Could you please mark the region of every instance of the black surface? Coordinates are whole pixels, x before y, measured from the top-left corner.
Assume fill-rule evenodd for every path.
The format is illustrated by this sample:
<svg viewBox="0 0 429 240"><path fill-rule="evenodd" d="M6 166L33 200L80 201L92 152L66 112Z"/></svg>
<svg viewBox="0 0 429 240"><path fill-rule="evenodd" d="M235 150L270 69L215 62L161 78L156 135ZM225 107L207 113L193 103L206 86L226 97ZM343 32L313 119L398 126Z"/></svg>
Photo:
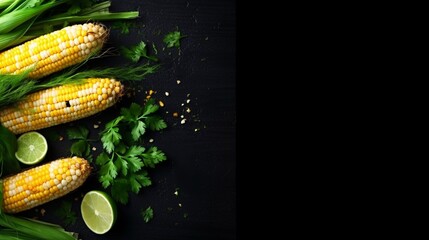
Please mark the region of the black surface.
<svg viewBox="0 0 429 240"><path fill-rule="evenodd" d="M96 175L92 175L83 187L69 195L38 208L47 210L44 217L34 209L23 213L28 216L36 216L44 220L64 225L54 212L64 199L73 199L73 206L78 216L76 224L68 226L66 230L78 232L82 240L100 239L236 239L236 153L235 56L235 2L227 0L210 1L198 0L169 0L123 1L112 0L112 11L127 11L139 9L141 16L132 32L128 35L122 35L116 30L111 30L111 35L105 46L114 52L118 46L135 44L142 40L156 44L160 61L163 65L159 72L150 76L135 87L137 95L123 98L117 105L97 115L74 123L87 125L91 130L91 136L96 139L98 130L92 127L100 121L100 128L119 113L119 108L128 106L132 101L142 102L145 96L145 91L152 89L158 92L153 96L164 102L163 115L168 122L169 128L158 134L153 135L154 143L167 154L168 160L149 172L154 184L142 190L139 195L133 195L126 207L118 203L118 220L113 229L105 235L96 235L85 226L80 216L80 203L82 195L90 190L102 189L97 180ZM181 42L180 54L176 48L162 50L163 46L162 39L165 34L177 28L186 36ZM69 155L70 142L64 140L60 142L49 140L48 160ZM117 66L129 62L118 56L99 58L88 63L89 67ZM154 219L146 224L138 212L149 206L154 209ZM41 131L47 135L54 130L64 137L67 124ZM187 120L186 124L180 124L181 119L172 117L173 112L183 114ZM96 144L97 150L94 157L102 148ZM185 112L187 106L191 109L191 113ZM173 194L178 187L178 196ZM168 98L164 92L170 92ZM185 103L187 99L191 100L189 104Z"/></svg>

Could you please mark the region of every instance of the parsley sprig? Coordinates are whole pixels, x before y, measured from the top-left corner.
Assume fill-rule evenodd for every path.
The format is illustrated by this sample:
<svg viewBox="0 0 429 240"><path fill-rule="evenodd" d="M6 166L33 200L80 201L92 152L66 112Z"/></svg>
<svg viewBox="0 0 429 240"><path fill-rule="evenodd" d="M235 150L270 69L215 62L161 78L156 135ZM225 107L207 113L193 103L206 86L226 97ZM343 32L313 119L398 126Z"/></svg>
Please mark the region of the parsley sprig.
<svg viewBox="0 0 429 240"><path fill-rule="evenodd" d="M88 128L87 128L83 126L78 126L74 127L71 127L66 130L68 138L71 140L78 140L72 144L70 151L73 156L77 156L82 157L92 162L91 146L88 141L89 132Z"/></svg>
<svg viewBox="0 0 429 240"><path fill-rule="evenodd" d="M182 36L180 31L174 31L165 35L163 41L167 46L167 48L177 47L178 49L180 46L180 40L185 37L183 34Z"/></svg>
<svg viewBox="0 0 429 240"><path fill-rule="evenodd" d="M153 210L150 205L149 207L144 210L141 210L141 214L145 223L147 223L153 219L153 215L154 215Z"/></svg>
<svg viewBox="0 0 429 240"><path fill-rule="evenodd" d="M155 56L151 55L148 54L148 50L147 45L144 41L139 41L141 42L135 45L134 45L129 48L125 47L121 47L121 54L126 58L130 60L135 63L139 62L140 58L143 57L151 61L157 62L158 60L159 59Z"/></svg>
<svg viewBox="0 0 429 240"><path fill-rule="evenodd" d="M129 192L138 193L142 187L148 186L152 183L148 175L147 168L153 168L159 163L167 159L165 154L155 146L147 148L142 146L142 136L146 133L147 129L154 131L158 131L167 127L166 123L160 116L155 113L160 109L153 99L149 99L143 107L136 103L132 103L129 108L121 108L121 115L106 124L104 129L101 133L101 140L104 151L96 158L96 164L100 167L99 176L99 180L104 188L110 188L112 197L117 201L123 204L128 203Z"/></svg>

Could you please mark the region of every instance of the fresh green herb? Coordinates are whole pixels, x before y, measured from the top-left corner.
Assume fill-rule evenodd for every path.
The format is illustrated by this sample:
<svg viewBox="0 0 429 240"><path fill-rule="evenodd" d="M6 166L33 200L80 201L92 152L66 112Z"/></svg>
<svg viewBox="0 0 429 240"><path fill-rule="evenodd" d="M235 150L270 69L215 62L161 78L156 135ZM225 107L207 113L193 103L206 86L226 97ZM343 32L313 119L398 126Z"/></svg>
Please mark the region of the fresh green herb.
<svg viewBox="0 0 429 240"><path fill-rule="evenodd" d="M112 29L119 29L121 32L121 34L129 34L130 28L135 26L134 25L132 22L118 21L119 22L114 22L112 26Z"/></svg>
<svg viewBox="0 0 429 240"><path fill-rule="evenodd" d="M56 215L61 218L65 225L66 226L68 226L76 223L77 217L76 213L73 211L72 210L72 202L70 201L63 201L60 206L56 211Z"/></svg>
<svg viewBox="0 0 429 240"><path fill-rule="evenodd" d="M105 189L111 186L111 195L115 200L124 204L128 203L129 191L138 194L141 188L151 185L151 181L145 168L152 168L159 163L167 159L165 154L156 147L151 147L147 149L141 145L142 137L146 132L147 128L154 131L158 131L167 127L163 119L155 114L159 108L154 99L149 99L143 107L133 102L129 108L121 108L121 115L106 124L104 129L101 133L101 140L104 151L96 159L96 164L100 166L99 177L99 181Z"/></svg>
<svg viewBox="0 0 429 240"><path fill-rule="evenodd" d="M119 127L116 127L123 118L123 116L119 116L112 121L108 123L105 125L105 129L102 133L101 142L102 140L103 146L103 147L109 154L113 152L115 145L119 144L122 137L120 133L119 132Z"/></svg>
<svg viewBox="0 0 429 240"><path fill-rule="evenodd" d="M121 50L122 55L133 62L136 63L139 61L141 57L143 57L147 59L155 62L158 61L158 58L154 56L149 56L147 52L147 46L145 42L143 41L142 41L136 45L129 47L131 48L122 47Z"/></svg>
<svg viewBox="0 0 429 240"><path fill-rule="evenodd" d="M144 163L144 165L149 167L154 168L156 164L157 164L165 160L166 160L166 158L165 154L156 147L150 147L146 152L142 154Z"/></svg>
<svg viewBox="0 0 429 240"><path fill-rule="evenodd" d="M28 94L31 90L35 88L36 83L33 81L26 80L27 75L28 77L29 69L23 73L15 75L0 75L0 107L13 103L24 98L26 94Z"/></svg>
<svg viewBox="0 0 429 240"><path fill-rule="evenodd" d="M19 172L20 170L20 166L15 156L15 153L17 149L17 139L15 135L6 128L0 123L0 176Z"/></svg>
<svg viewBox="0 0 429 240"><path fill-rule="evenodd" d="M164 42L167 46L167 48L177 47L178 49L180 46L180 39L181 39L187 36L182 36L180 31L173 31L175 32L171 32L166 35L163 40Z"/></svg>
<svg viewBox="0 0 429 240"><path fill-rule="evenodd" d="M162 129L166 128L166 124L162 118L157 115L152 114L159 110L159 106L155 104L153 100L149 100L143 109L139 104L132 103L128 109L124 108L120 110L124 121L128 123L131 129L131 134L134 141L137 141L145 132L147 127L153 131L158 131Z"/></svg>
<svg viewBox="0 0 429 240"><path fill-rule="evenodd" d="M91 146L88 142L88 140L89 130L85 127L81 125L80 126L72 127L66 130L68 138L71 140L77 140L77 141L73 143L70 150L72 155L82 157L86 159L87 160L92 162Z"/></svg>
<svg viewBox="0 0 429 240"><path fill-rule="evenodd" d="M147 223L151 220L153 219L153 210L150 205L149 207L144 210L141 211L141 214L145 223Z"/></svg>
<svg viewBox="0 0 429 240"><path fill-rule="evenodd" d="M85 140L87 139L89 134L89 130L85 127L81 125L78 126L69 128L66 130L68 138L71 140Z"/></svg>

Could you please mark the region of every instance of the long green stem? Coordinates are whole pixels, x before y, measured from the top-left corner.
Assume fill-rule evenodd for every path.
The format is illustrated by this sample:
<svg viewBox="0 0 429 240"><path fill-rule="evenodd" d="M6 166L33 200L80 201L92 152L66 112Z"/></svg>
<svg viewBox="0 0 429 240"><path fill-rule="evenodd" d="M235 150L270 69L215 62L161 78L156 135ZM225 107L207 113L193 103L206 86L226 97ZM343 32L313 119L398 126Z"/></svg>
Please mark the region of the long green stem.
<svg viewBox="0 0 429 240"><path fill-rule="evenodd" d="M0 0L0 9L3 9L9 6L14 2L17 0Z"/></svg>
<svg viewBox="0 0 429 240"><path fill-rule="evenodd" d="M58 5L64 3L69 0L62 0L64 1L53 2L38 6L30 8L26 8L13 11L4 15L0 16L0 34L4 34L9 32L27 21L32 18L39 15L45 11Z"/></svg>
<svg viewBox="0 0 429 240"><path fill-rule="evenodd" d="M13 31L6 34L0 34L0 50L8 47L15 43L15 41L16 41L23 38L25 34L34 22L35 18L33 18L33 20L26 22L28 23L23 24Z"/></svg>
<svg viewBox="0 0 429 240"><path fill-rule="evenodd" d="M42 26L45 24L50 24L54 25L63 24L64 22L65 21L70 23L86 21L90 20L94 21L95 20L104 20L125 19L133 19L138 17L139 16L139 12L135 11L132 12L114 13L107 13L109 12L101 13L94 13L89 15L81 16L71 16L45 20L37 22L38 23L34 25L36 26Z"/></svg>
<svg viewBox="0 0 429 240"><path fill-rule="evenodd" d="M4 2L3 0L1 4L0 2L0 9L5 8L7 8L1 12L0 11L0 16L1 16L8 13L17 5L23 1L20 0L5 0Z"/></svg>

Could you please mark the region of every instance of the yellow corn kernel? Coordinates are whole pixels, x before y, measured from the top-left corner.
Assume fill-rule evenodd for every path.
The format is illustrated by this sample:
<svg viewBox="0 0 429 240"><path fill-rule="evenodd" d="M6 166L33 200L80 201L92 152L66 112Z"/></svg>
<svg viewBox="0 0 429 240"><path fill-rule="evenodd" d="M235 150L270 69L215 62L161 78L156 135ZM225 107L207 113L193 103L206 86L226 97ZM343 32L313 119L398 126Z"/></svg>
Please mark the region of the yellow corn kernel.
<svg viewBox="0 0 429 240"><path fill-rule="evenodd" d="M44 90L30 94L27 98L10 106L1 109L0 114L0 123L11 131L16 134L37 130L73 121L90 116L103 110L115 104L123 92L123 85L117 80L106 78L90 78L85 80L83 84L68 84Z"/></svg>
<svg viewBox="0 0 429 240"><path fill-rule="evenodd" d="M63 196L81 186L85 181L91 172L91 168L88 161L82 158L72 157L57 160L25 171L10 177L3 179L3 210L7 213L15 213L27 210ZM58 180L53 172L59 168L68 169L72 174L70 179L63 178Z"/></svg>
<svg viewBox="0 0 429 240"><path fill-rule="evenodd" d="M26 42L21 45L0 53L0 74L18 74L28 69L32 69L28 76L33 79L38 79L78 63L82 62L101 48L108 34L103 25L88 23L69 26L62 29ZM85 44L83 39L87 39L91 44Z"/></svg>

